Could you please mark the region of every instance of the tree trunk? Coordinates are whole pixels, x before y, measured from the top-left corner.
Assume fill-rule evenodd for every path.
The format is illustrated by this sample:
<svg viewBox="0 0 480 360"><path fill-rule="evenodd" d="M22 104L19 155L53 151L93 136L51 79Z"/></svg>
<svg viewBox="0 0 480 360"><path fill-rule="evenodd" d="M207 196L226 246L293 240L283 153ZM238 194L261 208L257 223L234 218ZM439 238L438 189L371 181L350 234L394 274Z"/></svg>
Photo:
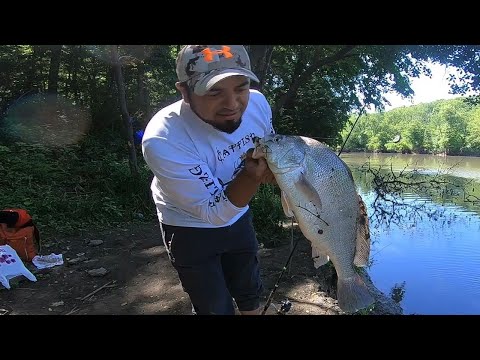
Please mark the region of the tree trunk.
<svg viewBox="0 0 480 360"><path fill-rule="evenodd" d="M280 116L281 110L285 105L294 98L299 88L310 80L311 76L320 68L338 61L346 57L356 46L349 45L342 48L333 55L321 58L313 59L312 65L308 66L299 76L293 78L291 83L286 92L279 97L274 106L273 110L274 118Z"/></svg>
<svg viewBox="0 0 480 360"><path fill-rule="evenodd" d="M79 59L82 53L82 45L74 45L72 49L73 57L71 67L72 65L71 74L71 90L73 94L75 99L80 101L80 104L83 105L83 97L80 97L79 94L78 76L79 68Z"/></svg>
<svg viewBox="0 0 480 360"><path fill-rule="evenodd" d="M133 129L127 107L126 99L125 86L122 70L121 64L119 60L118 47L117 45L111 45L110 48L111 52L111 56L112 66L118 90L120 106L123 120L127 136L127 141L129 153L129 163L132 176L137 180L139 176L137 161L135 146L134 144Z"/></svg>
<svg viewBox="0 0 480 360"><path fill-rule="evenodd" d="M150 114L148 94L148 90L146 85L145 76L145 67L144 60L146 57L146 50L144 45L143 49L144 53L139 62L138 61L137 72L138 98L137 99L140 112L140 117L139 121L143 128L148 119Z"/></svg>
<svg viewBox="0 0 480 360"><path fill-rule="evenodd" d="M39 63L42 55L42 51L39 45L32 45L32 49L33 51L28 61L28 67L26 71L25 91L30 91L34 89L40 91L44 89L37 85L42 83L39 80L39 70L40 66Z"/></svg>
<svg viewBox="0 0 480 360"><path fill-rule="evenodd" d="M273 45L249 45L249 56L250 58L252 71L256 74L260 81L258 88L260 92L265 84L266 77L270 64L272 54L274 47Z"/></svg>
<svg viewBox="0 0 480 360"><path fill-rule="evenodd" d="M58 94L58 85L59 75L60 63L61 57L62 45L52 45L50 51L51 52L50 57L50 62L48 79L47 92L50 94Z"/></svg>

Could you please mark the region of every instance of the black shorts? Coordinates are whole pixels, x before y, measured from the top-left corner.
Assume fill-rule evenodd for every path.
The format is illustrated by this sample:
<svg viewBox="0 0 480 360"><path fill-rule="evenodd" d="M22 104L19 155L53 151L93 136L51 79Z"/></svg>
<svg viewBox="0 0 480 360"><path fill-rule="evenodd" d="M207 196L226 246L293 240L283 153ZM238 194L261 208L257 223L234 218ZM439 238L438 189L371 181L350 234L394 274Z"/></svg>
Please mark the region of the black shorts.
<svg viewBox="0 0 480 360"><path fill-rule="evenodd" d="M235 313L232 298L234 299L240 311L248 311L257 309L260 305L260 297L263 289L261 280L257 255L258 245L252 221L252 214L249 209L235 224L220 228L203 228L181 227L161 224L163 239L171 262L177 271L184 290L188 293L197 314L216 314L231 315Z"/></svg>

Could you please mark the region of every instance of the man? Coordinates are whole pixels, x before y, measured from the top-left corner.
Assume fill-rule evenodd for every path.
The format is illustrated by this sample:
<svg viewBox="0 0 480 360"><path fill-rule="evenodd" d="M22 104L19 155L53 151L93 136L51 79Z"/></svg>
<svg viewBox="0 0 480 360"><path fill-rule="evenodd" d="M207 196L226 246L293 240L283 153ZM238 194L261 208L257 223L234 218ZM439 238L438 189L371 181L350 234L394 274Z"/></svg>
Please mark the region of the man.
<svg viewBox="0 0 480 360"><path fill-rule="evenodd" d="M255 315L260 313L260 299L262 288L257 257L258 245L248 204L262 183L274 182L274 178L264 159L252 160L253 138L273 133L271 109L266 99L260 92L250 89L250 81L260 81L251 70L249 57L244 47L239 45L186 45L178 54L176 64L177 79L176 88L182 93L182 99L160 110L150 121L146 127L142 143L143 155L154 176L151 186L152 195L156 206L163 238L171 263L177 271L184 290L189 294L195 313L234 315L233 299L241 314Z"/></svg>

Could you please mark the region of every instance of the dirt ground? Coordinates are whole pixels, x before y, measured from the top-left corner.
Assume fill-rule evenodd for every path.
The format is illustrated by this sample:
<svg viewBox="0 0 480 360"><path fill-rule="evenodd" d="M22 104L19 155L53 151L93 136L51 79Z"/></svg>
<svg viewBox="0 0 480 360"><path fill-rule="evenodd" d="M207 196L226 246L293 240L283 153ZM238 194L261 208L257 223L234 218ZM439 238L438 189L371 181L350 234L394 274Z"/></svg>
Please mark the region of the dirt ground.
<svg viewBox="0 0 480 360"><path fill-rule="evenodd" d="M176 274L169 261L160 236L158 222L151 222L95 233L90 233L73 237L44 239L48 245L42 248L41 255L62 254L65 264L38 271L32 263L26 263L27 268L36 276L37 281L33 282L21 276L10 280L11 290L0 285L0 315L191 315L191 307L187 294L183 291ZM343 315L335 300L336 277L333 267L327 264L319 269L314 269L309 242L301 237L293 255L290 267L285 272L272 299L272 305L268 308L267 315L278 315L283 303L292 305L286 315ZM285 265L291 249L290 238L276 248L263 248L259 251L264 285L263 302L267 300ZM363 314L402 314L400 306L378 291L365 275L368 284L377 301L374 307ZM92 276L88 271L102 268L98 276Z"/></svg>

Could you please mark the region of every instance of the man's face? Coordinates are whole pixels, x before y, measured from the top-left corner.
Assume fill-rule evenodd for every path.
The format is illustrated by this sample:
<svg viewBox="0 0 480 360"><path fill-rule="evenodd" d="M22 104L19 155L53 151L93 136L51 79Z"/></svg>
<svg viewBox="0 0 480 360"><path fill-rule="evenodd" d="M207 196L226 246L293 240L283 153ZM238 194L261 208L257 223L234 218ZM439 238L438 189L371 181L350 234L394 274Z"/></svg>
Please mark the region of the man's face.
<svg viewBox="0 0 480 360"><path fill-rule="evenodd" d="M249 99L249 79L243 76L230 76L218 82L203 96L199 96L190 91L190 99L183 98L189 103L192 110L204 121L210 124L222 132L233 133L240 125L241 121L241 117L247 106Z"/></svg>

